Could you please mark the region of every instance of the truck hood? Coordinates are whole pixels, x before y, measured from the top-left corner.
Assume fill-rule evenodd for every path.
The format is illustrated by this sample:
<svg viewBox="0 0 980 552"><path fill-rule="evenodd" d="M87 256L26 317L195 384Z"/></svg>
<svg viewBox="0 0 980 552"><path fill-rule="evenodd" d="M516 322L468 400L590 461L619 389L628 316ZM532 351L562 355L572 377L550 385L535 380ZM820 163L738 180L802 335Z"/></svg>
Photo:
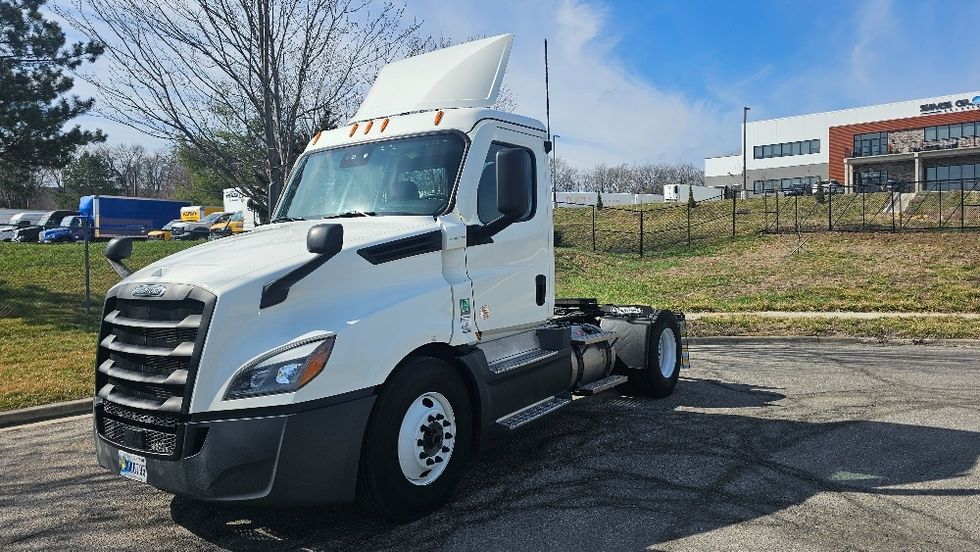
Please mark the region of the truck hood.
<svg viewBox="0 0 980 552"><path fill-rule="evenodd" d="M411 235L439 228L438 224L430 216L388 216L347 219L304 221L264 225L250 232L208 242L166 257L132 274L123 282L168 282L192 284L216 291L223 286L247 276L258 277L297 266L314 257L306 248L307 231L313 226L326 223L343 225L344 229L344 250L355 250L367 245Z"/></svg>

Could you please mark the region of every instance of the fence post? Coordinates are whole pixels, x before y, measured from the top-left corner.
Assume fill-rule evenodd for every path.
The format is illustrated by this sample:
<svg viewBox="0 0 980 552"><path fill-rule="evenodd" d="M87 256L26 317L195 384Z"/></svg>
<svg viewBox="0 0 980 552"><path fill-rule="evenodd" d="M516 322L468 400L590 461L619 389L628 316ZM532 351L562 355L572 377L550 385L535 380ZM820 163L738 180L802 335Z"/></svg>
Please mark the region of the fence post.
<svg viewBox="0 0 980 552"><path fill-rule="evenodd" d="M778 190L773 198L776 202L776 232L778 235L779 231L779 193Z"/></svg>
<svg viewBox="0 0 980 552"><path fill-rule="evenodd" d="M896 193L893 188L891 192L891 200L892 222L892 232L896 232L896 212L895 201Z"/></svg>
<svg viewBox="0 0 980 552"><path fill-rule="evenodd" d="M769 213L768 208L768 199L767 190L764 184L763 186L764 213L764 233L769 233L768 218Z"/></svg>
<svg viewBox="0 0 980 552"><path fill-rule="evenodd" d="M639 227L640 231L639 238L639 249L640 257L643 258L644 254L644 214L643 210L640 210L640 214Z"/></svg>
<svg viewBox="0 0 980 552"><path fill-rule="evenodd" d="M732 238L734 239L736 236L736 198L737 194L732 186Z"/></svg>
<svg viewBox="0 0 980 552"><path fill-rule="evenodd" d="M938 215L939 223L939 228L942 229L944 225L943 207L942 196L942 189L941 185L938 189L939 199L939 211Z"/></svg>
<svg viewBox="0 0 980 552"><path fill-rule="evenodd" d="M596 205L592 205L592 251L595 252L596 250Z"/></svg>
<svg viewBox="0 0 980 552"><path fill-rule="evenodd" d="M867 192L861 192L862 202L862 207L861 211L862 215L862 230L866 230L866 202Z"/></svg>
<svg viewBox="0 0 980 552"><path fill-rule="evenodd" d="M84 251L85 291L85 311L87 315L91 312L90 272L90 244L88 223L82 228L83 232Z"/></svg>
<svg viewBox="0 0 980 552"><path fill-rule="evenodd" d="M965 194L964 183L962 179L960 181L960 206L961 222L960 226L962 231L966 230L965 229Z"/></svg>
<svg viewBox="0 0 980 552"><path fill-rule="evenodd" d="M686 227L687 235L687 245L690 250L692 244L691 233L691 207L688 203L687 210L687 229Z"/></svg>
<svg viewBox="0 0 980 552"><path fill-rule="evenodd" d="M834 190L833 188L830 188L828 195L827 193L828 199L828 231L833 231L833 213L832 209Z"/></svg>
<svg viewBox="0 0 980 552"><path fill-rule="evenodd" d="M799 212L798 206L799 196L794 196L794 203L795 225L796 234L800 233Z"/></svg>

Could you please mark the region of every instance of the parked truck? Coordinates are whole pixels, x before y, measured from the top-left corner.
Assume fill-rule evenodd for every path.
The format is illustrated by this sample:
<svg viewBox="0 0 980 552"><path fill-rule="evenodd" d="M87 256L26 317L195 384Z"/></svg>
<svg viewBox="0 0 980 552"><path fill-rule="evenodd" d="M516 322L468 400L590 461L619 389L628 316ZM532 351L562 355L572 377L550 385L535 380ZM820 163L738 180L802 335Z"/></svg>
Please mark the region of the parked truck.
<svg viewBox="0 0 980 552"><path fill-rule="evenodd" d="M471 455L569 407L574 396L589 397L617 386L651 398L671 395L686 360L683 314L637 305L601 305L592 299L556 299L548 132L539 121L493 109L512 42L508 34L431 52L385 66L351 123L316 135L296 163L270 223L249 232L182 251L131 274L124 265L133 245L128 239L112 240L105 253L123 279L108 291L100 331L95 378L95 441L99 464L113 472L174 493L209 501L252 501L273 504L323 504L358 500L391 520L421 518L450 498Z"/></svg>
<svg viewBox="0 0 980 552"><path fill-rule="evenodd" d="M724 189L708 186L698 186L674 184L664 186L664 202L687 202L692 192L695 201L723 199L724 195Z"/></svg>
<svg viewBox="0 0 980 552"><path fill-rule="evenodd" d="M210 214L224 211L222 207L214 206L203 206L198 205L192 206L182 207L180 211L180 220L187 222L196 222L200 221Z"/></svg>
<svg viewBox="0 0 980 552"><path fill-rule="evenodd" d="M128 236L145 236L149 231L163 228L169 221L178 217L182 208L189 205L190 202L162 199L115 196L92 195L79 198L79 211L93 230L92 235L95 239Z"/></svg>

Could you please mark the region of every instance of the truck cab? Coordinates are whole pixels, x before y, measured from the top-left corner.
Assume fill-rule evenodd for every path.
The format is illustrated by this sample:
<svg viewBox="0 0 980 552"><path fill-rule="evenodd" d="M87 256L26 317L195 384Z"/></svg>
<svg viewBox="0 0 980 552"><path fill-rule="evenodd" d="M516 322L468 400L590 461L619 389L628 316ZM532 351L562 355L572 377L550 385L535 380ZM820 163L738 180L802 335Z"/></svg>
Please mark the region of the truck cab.
<svg viewBox="0 0 980 552"><path fill-rule="evenodd" d="M493 110L512 41L507 34L425 54L386 66L350 124L315 135L295 166L270 222L249 232L182 251L130 275L124 263L133 245L125 239L110 241L105 255L124 279L109 290L105 303L95 370L95 439L99 463L116 473L179 494L212 501L256 501L273 504L317 504L358 501L391 520L420 518L449 499L471 455L569 407L573 396L587 396L628 384L640 395L670 395L685 361L683 315L641 306L603 306L590 299L556 300L548 132L538 120Z"/></svg>

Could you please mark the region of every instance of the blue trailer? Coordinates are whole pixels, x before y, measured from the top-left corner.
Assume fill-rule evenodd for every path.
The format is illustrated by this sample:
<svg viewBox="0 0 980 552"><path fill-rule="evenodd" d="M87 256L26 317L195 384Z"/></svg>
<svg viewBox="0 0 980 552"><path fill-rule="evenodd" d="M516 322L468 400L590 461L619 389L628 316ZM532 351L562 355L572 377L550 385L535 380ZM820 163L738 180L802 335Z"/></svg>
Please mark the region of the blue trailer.
<svg viewBox="0 0 980 552"><path fill-rule="evenodd" d="M81 197L79 203L79 211L83 217L87 218L88 224L94 228L93 235L95 239L127 236L145 237L147 232L161 228L171 220L180 218L180 209L191 204L187 201L132 197L95 195Z"/></svg>

